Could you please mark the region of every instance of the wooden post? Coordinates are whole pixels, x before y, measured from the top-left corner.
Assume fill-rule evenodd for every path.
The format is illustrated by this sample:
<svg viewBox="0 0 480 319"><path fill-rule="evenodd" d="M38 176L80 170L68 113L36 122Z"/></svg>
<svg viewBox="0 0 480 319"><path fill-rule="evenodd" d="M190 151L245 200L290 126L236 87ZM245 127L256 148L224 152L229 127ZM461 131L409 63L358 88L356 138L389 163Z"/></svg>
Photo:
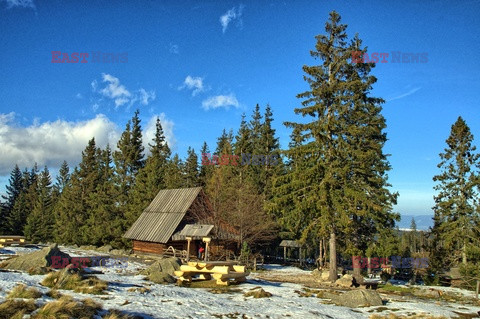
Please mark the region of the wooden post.
<svg viewBox="0 0 480 319"><path fill-rule="evenodd" d="M480 287L480 280L477 280L476 283L476 297L478 300L478 296Z"/></svg>
<svg viewBox="0 0 480 319"><path fill-rule="evenodd" d="M186 237L187 243L187 254L186 259L187 263L189 261L190 253L190 245L192 238L190 237Z"/></svg>
<svg viewBox="0 0 480 319"><path fill-rule="evenodd" d="M286 263L286 260L287 248L288 247L284 246L284 263Z"/></svg>
<svg viewBox="0 0 480 319"><path fill-rule="evenodd" d="M204 239L203 237L203 242L205 242L206 243L204 260L207 261L208 261L208 247L211 240L211 238L205 237Z"/></svg>
<svg viewBox="0 0 480 319"><path fill-rule="evenodd" d="M254 261L254 265L253 269L256 273L257 264L257 260L255 256Z"/></svg>

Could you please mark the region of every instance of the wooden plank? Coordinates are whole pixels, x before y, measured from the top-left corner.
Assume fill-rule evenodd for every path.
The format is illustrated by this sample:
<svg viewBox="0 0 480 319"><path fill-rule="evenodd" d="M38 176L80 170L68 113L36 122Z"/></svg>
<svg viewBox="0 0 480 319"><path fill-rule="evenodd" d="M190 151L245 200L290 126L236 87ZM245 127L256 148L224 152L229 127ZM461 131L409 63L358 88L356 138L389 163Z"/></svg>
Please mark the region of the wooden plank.
<svg viewBox="0 0 480 319"><path fill-rule="evenodd" d="M189 266L198 267L196 266L200 267L205 268L203 267L220 266L230 266L237 265L238 263L234 261L189 261L188 264Z"/></svg>
<svg viewBox="0 0 480 319"><path fill-rule="evenodd" d="M233 268L235 272L245 272L245 266L235 265L233 265Z"/></svg>
<svg viewBox="0 0 480 319"><path fill-rule="evenodd" d="M229 280L218 279L216 282L217 285L228 286L230 282Z"/></svg>
<svg viewBox="0 0 480 319"><path fill-rule="evenodd" d="M232 279L245 277L249 275L249 273L231 273L227 274L212 274L213 278L218 280L221 279L223 280Z"/></svg>
<svg viewBox="0 0 480 319"><path fill-rule="evenodd" d="M230 268L227 266L216 266L209 268L203 268L195 267L188 265L181 265L180 268L181 271L188 272L207 273L216 273L227 274L230 272Z"/></svg>

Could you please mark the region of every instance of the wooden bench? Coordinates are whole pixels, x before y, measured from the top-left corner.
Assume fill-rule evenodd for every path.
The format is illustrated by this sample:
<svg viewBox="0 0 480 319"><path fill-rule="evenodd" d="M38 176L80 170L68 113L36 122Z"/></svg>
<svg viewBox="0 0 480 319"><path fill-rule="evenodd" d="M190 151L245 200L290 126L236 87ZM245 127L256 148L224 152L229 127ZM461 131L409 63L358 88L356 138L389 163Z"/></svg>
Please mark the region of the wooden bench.
<svg viewBox="0 0 480 319"><path fill-rule="evenodd" d="M181 265L179 271L175 271L175 275L179 277L179 280L191 282L193 277L198 276L199 279L205 280L209 280L213 277L218 285L227 285L232 282L244 282L249 274L249 272L245 271L245 266L241 266L232 261L191 261L185 265Z"/></svg>
<svg viewBox="0 0 480 319"><path fill-rule="evenodd" d="M0 248L3 248L7 246L18 245L24 245L26 244L25 237L23 236L0 236Z"/></svg>

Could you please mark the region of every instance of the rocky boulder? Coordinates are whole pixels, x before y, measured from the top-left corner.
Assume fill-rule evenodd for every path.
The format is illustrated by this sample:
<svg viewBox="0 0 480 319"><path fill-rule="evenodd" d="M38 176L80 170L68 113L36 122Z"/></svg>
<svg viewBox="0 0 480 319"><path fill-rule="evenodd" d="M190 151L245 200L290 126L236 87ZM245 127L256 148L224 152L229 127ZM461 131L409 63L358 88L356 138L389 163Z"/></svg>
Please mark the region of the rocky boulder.
<svg viewBox="0 0 480 319"><path fill-rule="evenodd" d="M312 271L312 275L316 278L315 279L322 281L328 281L329 279L329 271L327 270L320 270L316 269Z"/></svg>
<svg viewBox="0 0 480 319"><path fill-rule="evenodd" d="M335 284L341 287L343 287L348 288L353 286L354 280L353 276L348 274L345 274L344 276L336 281Z"/></svg>
<svg viewBox="0 0 480 319"><path fill-rule="evenodd" d="M106 246L102 246L97 249L97 251L104 253L108 253L114 248L110 245L104 245Z"/></svg>
<svg viewBox="0 0 480 319"><path fill-rule="evenodd" d="M273 295L269 292L268 292L261 288L254 288L254 289L245 293L244 294L245 297L248 297L253 296L253 298L267 298L272 296Z"/></svg>
<svg viewBox="0 0 480 319"><path fill-rule="evenodd" d="M52 257L57 256L61 258L68 258L70 261L70 256L62 251L58 248L57 244L53 244L38 251L31 253L12 258L6 261L1 264L2 268L6 269L23 271L38 274L44 273L44 270L52 265Z"/></svg>
<svg viewBox="0 0 480 319"><path fill-rule="evenodd" d="M426 298L431 298L435 299L440 298L441 294L439 290L434 289L430 288L431 289L414 289L412 292L414 296Z"/></svg>
<svg viewBox="0 0 480 319"><path fill-rule="evenodd" d="M149 280L158 283L175 283L176 279L173 276L175 271L180 269L181 261L180 259L173 257L171 258L167 258L159 260L155 262L146 269L140 272L141 275L146 275Z"/></svg>
<svg viewBox="0 0 480 319"><path fill-rule="evenodd" d="M343 306L353 308L361 307L380 306L383 304L382 300L380 296L377 291L365 290L362 289L358 290L352 290L340 295L334 297L332 300L333 303L339 306Z"/></svg>

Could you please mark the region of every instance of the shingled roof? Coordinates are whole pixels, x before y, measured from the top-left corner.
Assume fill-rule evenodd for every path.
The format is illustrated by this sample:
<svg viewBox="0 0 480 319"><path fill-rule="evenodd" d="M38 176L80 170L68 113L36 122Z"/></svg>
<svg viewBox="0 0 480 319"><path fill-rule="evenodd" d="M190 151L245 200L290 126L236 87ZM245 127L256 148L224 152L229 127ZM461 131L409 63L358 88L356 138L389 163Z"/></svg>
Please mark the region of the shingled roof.
<svg viewBox="0 0 480 319"><path fill-rule="evenodd" d="M189 188L161 190L147 208L143 212L137 220L125 234L123 237L136 240L163 243L167 243L184 217L191 206L202 190L201 186L193 188Z"/></svg>

